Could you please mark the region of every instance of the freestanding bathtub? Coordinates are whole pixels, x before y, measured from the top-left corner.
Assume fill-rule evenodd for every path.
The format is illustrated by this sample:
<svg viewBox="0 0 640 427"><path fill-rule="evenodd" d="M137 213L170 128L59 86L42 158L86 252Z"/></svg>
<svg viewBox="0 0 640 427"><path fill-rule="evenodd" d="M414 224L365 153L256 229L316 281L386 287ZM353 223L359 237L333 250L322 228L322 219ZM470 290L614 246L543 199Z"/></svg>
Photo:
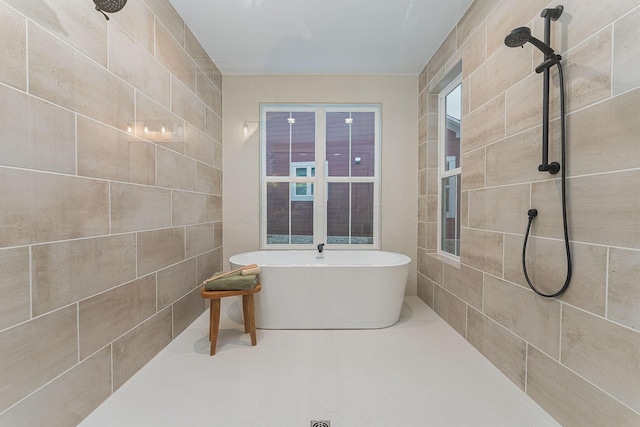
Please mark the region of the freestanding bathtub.
<svg viewBox="0 0 640 427"><path fill-rule="evenodd" d="M274 251L248 252L232 256L229 260L233 269L254 263L261 267L259 279L262 284L262 291L254 296L255 303L256 327L264 329L352 329L385 328L398 322L403 301L410 259L404 255L390 252L367 250L358 251L326 250L322 253L304 250Z"/></svg>

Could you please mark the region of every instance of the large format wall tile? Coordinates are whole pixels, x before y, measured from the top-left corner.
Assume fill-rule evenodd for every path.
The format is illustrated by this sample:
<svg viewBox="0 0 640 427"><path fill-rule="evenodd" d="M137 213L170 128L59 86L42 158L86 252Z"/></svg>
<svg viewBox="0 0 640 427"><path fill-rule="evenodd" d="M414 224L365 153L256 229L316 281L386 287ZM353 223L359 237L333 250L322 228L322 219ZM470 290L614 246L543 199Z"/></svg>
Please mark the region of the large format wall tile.
<svg viewBox="0 0 640 427"><path fill-rule="evenodd" d="M637 42L640 37L640 9L636 9L635 11L615 22L614 27L613 66L613 93L617 94L636 87L640 86L640 75L637 71L637 66L640 55L640 47Z"/></svg>
<svg viewBox="0 0 640 427"><path fill-rule="evenodd" d="M30 282L29 271L30 267L29 256L29 249L25 247L0 250L0 295L3 295L0 299L0 330L7 328L30 318Z"/></svg>
<svg viewBox="0 0 640 427"><path fill-rule="evenodd" d="M74 116L71 112L23 93L0 85L0 97L3 101L0 105L0 163L4 165L71 174L75 173L75 125Z"/></svg>
<svg viewBox="0 0 640 427"><path fill-rule="evenodd" d="M138 91L136 93L136 121L133 125L133 129L136 135L147 140L152 141L161 146L180 153L185 153L185 129L184 120L174 114L164 107L145 95ZM165 130L171 130L162 134L162 126L165 126Z"/></svg>
<svg viewBox="0 0 640 427"><path fill-rule="evenodd" d="M216 177L215 169L205 164L198 162L197 165L196 191L203 193L207 193L211 194L215 192L216 188L214 188L215 181Z"/></svg>
<svg viewBox="0 0 640 427"><path fill-rule="evenodd" d="M171 111L199 129L203 131L205 130L206 104L192 92L192 90L188 88L184 84L174 77L171 77Z"/></svg>
<svg viewBox="0 0 640 427"><path fill-rule="evenodd" d="M0 40L3 40L3 58L0 62L0 81L7 84L22 90L26 89L27 74L26 19L22 16L0 2Z"/></svg>
<svg viewBox="0 0 640 427"><path fill-rule="evenodd" d="M632 426L640 424L640 415L622 404L601 390L533 347L529 347L528 352L527 379L527 394L531 397L560 423L564 426L570 427L597 426Z"/></svg>
<svg viewBox="0 0 640 427"><path fill-rule="evenodd" d="M640 332L623 327L601 318L570 307L564 307L562 315L562 363L633 409L640 412L640 364L637 359L640 354Z"/></svg>
<svg viewBox="0 0 640 427"><path fill-rule="evenodd" d="M87 359L13 407L0 416L0 424L15 426L66 426L77 425L111 394L111 354L110 347L106 348Z"/></svg>
<svg viewBox="0 0 640 427"><path fill-rule="evenodd" d="M170 190L144 186L115 183L111 183L111 227L112 233L117 233L169 227L171 223L171 212L172 202Z"/></svg>
<svg viewBox="0 0 640 427"><path fill-rule="evenodd" d="M205 133L199 130L191 124L187 124L185 129L186 135L186 155L194 159L209 165L213 165L214 157L214 140Z"/></svg>
<svg viewBox="0 0 640 427"><path fill-rule="evenodd" d="M136 275L136 249L135 234L122 235L69 241L32 246L33 310L35 316L75 302L134 279ZM100 260L99 265L95 265L95 260Z"/></svg>
<svg viewBox="0 0 640 427"><path fill-rule="evenodd" d="M138 276L144 275L181 261L185 259L185 238L184 227L179 227L160 230L142 232L137 234L137 248L138 270Z"/></svg>
<svg viewBox="0 0 640 427"><path fill-rule="evenodd" d="M145 0L145 2L159 21L171 34L177 41L180 46L184 45L184 32L185 26L184 22L172 5L169 0Z"/></svg>
<svg viewBox="0 0 640 427"><path fill-rule="evenodd" d="M470 92L470 107L472 112L497 96L501 94L507 89L531 73L532 64L531 61L531 48L528 43L524 48L516 51L504 46L498 49L496 53L492 55L489 53L488 59L473 72L469 78Z"/></svg>
<svg viewBox="0 0 640 427"><path fill-rule="evenodd" d="M172 191L172 222L173 226L197 224L205 222L206 218L206 197L204 194L176 191Z"/></svg>
<svg viewBox="0 0 640 427"><path fill-rule="evenodd" d="M86 358L154 314L156 310L156 275L149 275L142 278L80 302L78 310L79 316L79 333L80 355L81 359Z"/></svg>
<svg viewBox="0 0 640 427"><path fill-rule="evenodd" d="M152 53L147 51L117 25L111 25L109 29L109 70L165 107L170 107L170 73L154 58Z"/></svg>
<svg viewBox="0 0 640 427"><path fill-rule="evenodd" d="M483 275L481 271L469 267L461 263L458 268L447 263L444 263L444 274L443 281L445 289L452 293L478 310L482 310L483 290Z"/></svg>
<svg viewBox="0 0 640 427"><path fill-rule="evenodd" d="M534 345L547 354L557 359L559 355L560 316L561 306L558 301L545 299L535 294L534 292L485 274L484 281L484 313L528 342Z"/></svg>
<svg viewBox="0 0 640 427"><path fill-rule="evenodd" d="M505 138L505 97L502 95L492 100L488 103L473 111L462 119L462 126L464 130L462 135L461 148L463 153L476 149L501 139ZM436 164L432 166L437 166L437 157Z"/></svg>
<svg viewBox="0 0 640 427"><path fill-rule="evenodd" d="M503 264L503 234L487 231L471 229L462 227L461 232L461 262L475 268L488 272L497 276L502 276Z"/></svg>
<svg viewBox="0 0 640 427"><path fill-rule="evenodd" d="M214 224L201 224L187 227L186 230L186 257L189 258L199 255L214 249ZM220 226L220 233L222 229ZM215 223L218 224L222 223Z"/></svg>
<svg viewBox="0 0 640 427"><path fill-rule="evenodd" d="M170 72L184 83L191 91L195 91L195 63L182 46L162 25L155 25L156 45L156 57Z"/></svg>
<svg viewBox="0 0 640 427"><path fill-rule="evenodd" d="M570 137L570 143L580 141L578 147L570 148L569 154L570 158L569 174L573 176L592 173L622 170L640 167L640 148L637 142L637 136L640 132L640 124L637 118L640 114L640 89L636 89L571 114L568 126L568 133Z"/></svg>
<svg viewBox="0 0 640 427"><path fill-rule="evenodd" d="M539 172L538 167L541 161L542 126L538 126L487 146L486 151L486 186L488 187L536 181L550 178L548 174ZM550 154L553 147L550 143Z"/></svg>
<svg viewBox="0 0 640 427"><path fill-rule="evenodd" d="M506 90L505 94L506 114L506 133L508 136L513 135L536 126L540 126L542 122L543 96L542 94L543 80L542 74L532 73Z"/></svg>
<svg viewBox="0 0 640 427"><path fill-rule="evenodd" d="M436 285L434 288L434 311L462 336L466 337L466 314L467 306L464 302L440 287Z"/></svg>
<svg viewBox="0 0 640 427"><path fill-rule="evenodd" d="M615 321L640 331L640 292L640 252L626 250L615 248L610 248L609 253L608 300L608 318Z"/></svg>
<svg viewBox="0 0 640 427"><path fill-rule="evenodd" d="M146 321L115 341L113 345L113 388L115 392L118 388L157 354L171 341L172 323L171 309L167 308Z"/></svg>
<svg viewBox="0 0 640 427"><path fill-rule="evenodd" d="M466 190L485 187L485 164L486 166L485 150L481 148L464 154L463 156L462 163L464 166L461 171L462 190Z"/></svg>
<svg viewBox="0 0 640 427"><path fill-rule="evenodd" d="M457 48L456 37L456 32L455 27L443 42L438 49L434 54L427 65L428 74L432 76L439 72L444 65L451 56L455 53Z"/></svg>
<svg viewBox="0 0 640 427"><path fill-rule="evenodd" d="M128 2L125 8L109 17L114 21L141 45L148 52L153 55L154 51L154 27L155 19L150 9L141 1Z"/></svg>
<svg viewBox="0 0 640 427"><path fill-rule="evenodd" d="M611 96L612 46L612 32L610 26L570 50L563 56L563 68L565 73L566 111L572 112L607 98ZM552 73L554 83L552 87L550 98L550 114L552 118L559 117L560 111L558 82L557 71Z"/></svg>
<svg viewBox="0 0 640 427"><path fill-rule="evenodd" d="M192 191L196 191L197 172L196 161L187 157L171 151L157 148L157 185L161 187L165 187Z"/></svg>
<svg viewBox="0 0 640 427"><path fill-rule="evenodd" d="M206 222L222 221L222 197L218 195L211 195L207 196L206 207Z"/></svg>
<svg viewBox="0 0 640 427"><path fill-rule="evenodd" d="M3 213L3 222L0 228L0 246L12 246L24 244L108 234L109 230L108 205L108 182L20 170L0 169L0 209Z"/></svg>
<svg viewBox="0 0 640 427"><path fill-rule="evenodd" d="M567 184L571 192L569 211L571 219L571 239L577 241L634 248L640 248L640 217L637 213L640 209L640 188L637 184L640 180L640 170L588 176L569 179ZM547 237L562 238L562 219L560 186L558 180L536 183L532 184L532 206L536 207L540 213L536 219L536 225L533 231L536 235Z"/></svg>
<svg viewBox="0 0 640 427"><path fill-rule="evenodd" d="M527 183L522 185L517 185L469 191L469 227L479 229L515 233L522 233L525 231L528 219L527 213L529 209L529 199L530 187Z"/></svg>
<svg viewBox="0 0 640 427"><path fill-rule="evenodd" d="M475 0L469 7L458 23L457 26L457 46L460 47L474 31L486 18L489 13L499 2L499 0Z"/></svg>
<svg viewBox="0 0 640 427"><path fill-rule="evenodd" d="M78 175L127 182L150 185L155 185L155 149L154 145L125 131L120 131L95 121L79 116L77 120L77 151Z"/></svg>
<svg viewBox="0 0 640 427"><path fill-rule="evenodd" d="M209 80L214 81L214 71L215 65L200 43L188 27L185 27L185 41L184 45L185 49L194 60L198 66ZM217 87L221 90L221 85Z"/></svg>
<svg viewBox="0 0 640 427"><path fill-rule="evenodd" d="M77 307L70 306L15 327L0 333L0 397L0 413L4 410L70 368L78 362Z"/></svg>
<svg viewBox="0 0 640 427"><path fill-rule="evenodd" d="M525 389L526 355L526 342L478 311L471 308L468 309L467 331L467 340L475 347L514 383L523 390Z"/></svg>
<svg viewBox="0 0 640 427"><path fill-rule="evenodd" d="M45 5L39 0L6 0L6 3L23 13L30 19L64 41L103 66L107 65L107 23L103 16L92 7L87 7L81 2L69 2L61 0L52 0Z"/></svg>
<svg viewBox="0 0 640 427"><path fill-rule="evenodd" d="M125 129L128 122L132 120L134 107L134 89L110 72L35 25L30 23L28 29L29 92L52 102L120 129Z"/></svg>
<svg viewBox="0 0 640 427"><path fill-rule="evenodd" d="M177 300L193 290L198 285L196 269L197 262L195 257L174 265L163 270L158 271L157 275L158 299L158 310L161 310L173 303Z"/></svg>
<svg viewBox="0 0 640 427"><path fill-rule="evenodd" d="M196 94L212 111L218 115L222 115L222 99L221 92L205 74L201 70L197 69L196 72Z"/></svg>
<svg viewBox="0 0 640 427"><path fill-rule="evenodd" d="M204 301L200 295L200 290L196 289L174 303L173 308L173 336L176 336L182 332L197 318L205 311L205 305Z"/></svg>
<svg viewBox="0 0 640 427"><path fill-rule="evenodd" d="M222 272L222 253L221 248L217 248L212 251L208 252L197 257L197 283L201 283L208 278L212 276L217 272Z"/></svg>
<svg viewBox="0 0 640 427"><path fill-rule="evenodd" d="M604 317L605 311L606 287L607 252L606 247L582 244L572 242L570 246L572 266L572 276L568 289L558 299ZM567 274L567 266L565 246L563 240L554 240L530 237L527 246L527 271L530 279L536 288L545 294L552 294L560 290L564 285ZM516 235L505 235L505 264L504 279L528 287L524 275L522 265L522 250L524 237Z"/></svg>

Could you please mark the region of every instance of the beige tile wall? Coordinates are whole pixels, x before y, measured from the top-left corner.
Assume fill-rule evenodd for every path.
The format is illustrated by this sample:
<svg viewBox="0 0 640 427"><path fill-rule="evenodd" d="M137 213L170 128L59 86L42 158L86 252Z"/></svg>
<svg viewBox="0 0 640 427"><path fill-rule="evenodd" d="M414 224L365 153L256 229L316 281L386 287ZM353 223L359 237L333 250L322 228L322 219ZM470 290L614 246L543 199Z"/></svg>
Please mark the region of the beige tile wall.
<svg viewBox="0 0 640 427"><path fill-rule="evenodd" d="M640 155L639 148L640 80L637 68L640 63L640 0L554 1L476 0L420 74L417 101L420 106L419 176L427 176L426 192L419 193L418 296L563 425L640 425L640 214ZM528 274L544 293L556 292L564 283L566 268L562 230L559 178L537 172L541 150L542 76L532 71L544 58L528 43L523 50L504 47L503 39L514 27L531 26L534 37L543 38L542 8L563 4L566 11L552 26L552 47L562 54L566 72L568 139L568 195L573 277L567 292L552 301L538 296L527 286L522 269L522 244L530 206L539 210L527 251ZM463 69L461 261L453 264L437 256L437 226L431 209L437 189L437 126L433 126L437 111L427 100L435 98L460 60ZM559 160L558 79L554 69L551 82L551 118L550 161Z"/></svg>
<svg viewBox="0 0 640 427"><path fill-rule="evenodd" d="M6 55L0 63L0 274L0 419L2 425L76 425L192 322L206 307L197 291L200 281L222 268L222 78L218 69L167 0L131 1L108 21L89 4L59 0L0 0L0 45Z"/></svg>

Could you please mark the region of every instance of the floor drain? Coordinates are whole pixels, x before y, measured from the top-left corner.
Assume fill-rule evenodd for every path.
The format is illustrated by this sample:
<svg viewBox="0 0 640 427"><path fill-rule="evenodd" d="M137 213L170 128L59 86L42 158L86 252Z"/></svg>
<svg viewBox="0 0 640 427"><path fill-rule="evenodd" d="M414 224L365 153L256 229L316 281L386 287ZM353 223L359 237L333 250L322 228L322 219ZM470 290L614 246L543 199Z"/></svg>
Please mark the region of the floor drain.
<svg viewBox="0 0 640 427"><path fill-rule="evenodd" d="M326 420L312 420L311 423L311 427L330 427L330 421Z"/></svg>

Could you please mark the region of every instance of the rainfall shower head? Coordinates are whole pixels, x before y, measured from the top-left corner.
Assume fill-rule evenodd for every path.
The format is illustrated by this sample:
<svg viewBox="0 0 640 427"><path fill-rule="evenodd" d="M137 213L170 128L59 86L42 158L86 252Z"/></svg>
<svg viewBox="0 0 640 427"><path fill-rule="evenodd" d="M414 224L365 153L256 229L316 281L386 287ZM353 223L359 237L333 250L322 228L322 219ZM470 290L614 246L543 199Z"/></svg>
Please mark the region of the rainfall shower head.
<svg viewBox="0 0 640 427"><path fill-rule="evenodd" d="M519 27L511 31L511 32L505 39L505 45L509 47L517 47L522 46L528 42L532 43L535 46L545 54L545 56L550 57L556 55L552 48L543 42L536 38L532 36L530 28L526 27Z"/></svg>
<svg viewBox="0 0 640 427"><path fill-rule="evenodd" d="M108 21L109 17L103 12L114 13L120 11L126 4L127 0L93 0L96 10L102 13Z"/></svg>

